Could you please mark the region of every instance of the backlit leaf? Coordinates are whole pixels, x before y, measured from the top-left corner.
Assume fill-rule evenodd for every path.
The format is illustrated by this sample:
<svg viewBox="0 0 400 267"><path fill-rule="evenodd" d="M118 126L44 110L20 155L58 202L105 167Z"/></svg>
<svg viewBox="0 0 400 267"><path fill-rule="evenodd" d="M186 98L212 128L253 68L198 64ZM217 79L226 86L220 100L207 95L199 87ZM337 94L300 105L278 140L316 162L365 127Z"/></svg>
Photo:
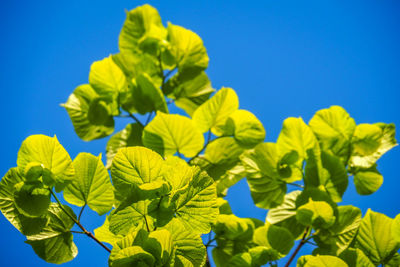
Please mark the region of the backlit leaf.
<svg viewBox="0 0 400 267"><path fill-rule="evenodd" d="M111 184L109 175L101 160L101 155L98 157L88 153L81 153L74 159L73 164L76 171L76 177L72 183L68 185L64 191L64 197L67 202L79 206L88 205L91 209L95 211L100 215L102 215L107 212L112 208L114 201L114 189Z"/></svg>
<svg viewBox="0 0 400 267"><path fill-rule="evenodd" d="M154 150L164 156L172 155L178 152L187 157L193 157L203 148L204 140L203 136L195 127L191 119L177 114L171 115L158 112L153 120L145 127L143 134L143 142L145 146Z"/></svg>

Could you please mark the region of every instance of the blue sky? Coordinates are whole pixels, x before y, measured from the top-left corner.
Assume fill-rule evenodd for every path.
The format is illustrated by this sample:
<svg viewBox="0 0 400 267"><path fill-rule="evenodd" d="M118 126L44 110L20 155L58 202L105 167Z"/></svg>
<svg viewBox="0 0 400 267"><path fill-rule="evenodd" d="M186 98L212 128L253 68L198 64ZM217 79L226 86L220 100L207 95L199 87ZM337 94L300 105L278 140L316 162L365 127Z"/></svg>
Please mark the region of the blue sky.
<svg viewBox="0 0 400 267"><path fill-rule="evenodd" d="M240 99L240 108L252 111L263 123L267 132L267 141L275 141L285 118L301 116L307 122L317 110L334 105L342 105L358 123L391 122L400 125L399 91L400 85L400 15L400 2L396 1L263 1L148 1L158 9L165 23L169 21L193 30L201 36L209 53L210 61L208 72L214 88L228 86L235 89ZM87 143L77 137L66 112L60 106L77 85L87 82L90 64L118 51L117 45L118 35L125 17L124 10L146 3L142 1L2 1L0 5L0 63L0 85L2 96L0 111L2 118L0 171L1 175L16 164L17 152L22 141L31 134L57 135L60 141L73 157L84 151L96 154L103 152L107 139ZM356 194L351 182L342 204L355 204L365 212L368 207L393 217L400 212L398 204L398 179L397 165L400 159L400 148L395 148L378 161L378 166L385 179L383 186L374 195L361 197ZM29 245L23 243L24 237L1 215L0 220L1 251L0 266L50 266L35 255ZM253 207L246 183L242 181L230 191L228 198L236 215L243 217L265 218L266 211ZM75 237L79 252L77 258L65 266L106 266L107 253L85 237ZM100 225L103 219L86 209L82 222L91 230ZM118 121L117 128L121 129L127 121ZM310 248L304 248L302 252L309 252Z"/></svg>

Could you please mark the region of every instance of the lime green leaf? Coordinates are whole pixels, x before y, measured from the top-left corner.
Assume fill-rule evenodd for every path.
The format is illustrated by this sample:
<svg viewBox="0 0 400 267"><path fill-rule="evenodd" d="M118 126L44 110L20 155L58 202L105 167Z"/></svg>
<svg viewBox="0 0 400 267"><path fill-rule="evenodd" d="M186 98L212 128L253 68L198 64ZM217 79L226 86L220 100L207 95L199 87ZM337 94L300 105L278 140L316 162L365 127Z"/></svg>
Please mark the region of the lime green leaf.
<svg viewBox="0 0 400 267"><path fill-rule="evenodd" d="M209 59L206 50L200 37L195 33L191 31L180 26L174 25L169 23L167 28L168 32L168 40L171 46L171 52L175 59L179 72L189 69L195 69L200 71L206 69L208 65Z"/></svg>
<svg viewBox="0 0 400 267"><path fill-rule="evenodd" d="M106 168L110 168L113 159L118 150L121 148L132 146L141 146L143 145L142 141L142 137L143 127L137 123L128 124L124 129L117 133L112 136L107 143L106 150L107 159L107 163Z"/></svg>
<svg viewBox="0 0 400 267"><path fill-rule="evenodd" d="M186 228L194 232L201 233L208 233L211 229L211 223L215 220L218 213L216 187L212 178L207 175L203 170L203 172L197 167L193 167L193 175L185 191L176 196L176 201L175 216Z"/></svg>
<svg viewBox="0 0 400 267"><path fill-rule="evenodd" d="M103 225L95 229L94 232L95 236L99 241L108 243L111 245L112 245L119 240L123 238L123 236L121 235L116 235L112 233L109 229L109 216L107 216L105 220Z"/></svg>
<svg viewBox="0 0 400 267"><path fill-rule="evenodd" d="M187 157L193 157L203 148L204 140L203 136L195 127L191 119L177 114L171 115L158 112L156 116L145 128L143 134L143 142L145 146L150 148L165 156L173 155L177 152L182 154Z"/></svg>
<svg viewBox="0 0 400 267"><path fill-rule="evenodd" d="M217 236L221 236L230 240L237 240L246 241L251 240L254 230L254 225L249 219L245 218L239 218L232 214L227 215L225 214L220 214L217 218L213 226L213 230Z"/></svg>
<svg viewBox="0 0 400 267"><path fill-rule="evenodd" d="M348 248L353 241L355 237L361 222L361 212L358 208L351 206L339 206L337 212L337 219L334 225L327 231L321 230L319 234L314 237L314 239L320 247L323 247L328 249L330 253L338 255Z"/></svg>
<svg viewBox="0 0 400 267"><path fill-rule="evenodd" d="M305 226L298 222L296 218L296 201L297 197L301 194L301 191L297 190L289 193L285 195L283 202L278 206L269 210L266 218L266 222L269 223L286 228L288 230L291 232L294 238L298 238L303 235L305 230Z"/></svg>
<svg viewBox="0 0 400 267"><path fill-rule="evenodd" d="M27 165L32 162L40 163L45 168L51 171L57 183L61 184L66 181L73 180L75 172L73 167L71 158L67 152L59 142L56 136L52 138L44 135L33 135L25 139L23 142L18 153L17 164L20 172L24 172Z"/></svg>
<svg viewBox="0 0 400 267"><path fill-rule="evenodd" d="M30 235L37 234L47 224L47 220L46 216L39 217L33 218L27 217L21 214L16 207L14 199L15 186L23 181L23 179L16 168L11 168L5 175L0 182L0 209L3 214L9 222L23 234L26 235Z"/></svg>
<svg viewBox="0 0 400 267"><path fill-rule="evenodd" d="M86 141L102 138L111 134L114 130L114 120L110 113L109 115L110 110L104 110L104 103L110 104L106 101L101 99L91 86L87 84L78 86L70 96L65 104L62 104L66 109L72 121L75 131L80 138ZM100 109L101 114L95 113Z"/></svg>
<svg viewBox="0 0 400 267"><path fill-rule="evenodd" d="M375 123L377 124L363 124L357 125L353 136L352 143L352 153L349 164L352 167L357 167L368 168L372 166L381 156L392 148L397 145L395 137L395 128L394 124Z"/></svg>
<svg viewBox="0 0 400 267"><path fill-rule="evenodd" d="M145 229L149 231L155 227L155 222L153 217L148 214L154 213L157 208L157 205L151 205L151 200L144 200L136 201L128 198L122 202L118 208L111 214L109 220L110 224L109 229L113 234L118 235L125 235L133 231L137 231L141 229Z"/></svg>
<svg viewBox="0 0 400 267"><path fill-rule="evenodd" d="M311 130L304 122L301 118L288 118L283 122L283 126L280 134L277 141L277 145L279 148L280 154L283 155L294 150L298 153L300 163L307 158L307 150L311 149L315 149L317 145L317 141L315 136Z"/></svg>
<svg viewBox="0 0 400 267"><path fill-rule="evenodd" d="M109 175L101 160L101 155L97 157L88 153L80 153L73 162L74 167L76 171L76 179L70 184L66 188L64 192L64 197L67 202L79 206L83 206L87 204L91 209L95 211L100 215L102 215L107 212L112 208L114 201L114 190L111 184Z"/></svg>
<svg viewBox="0 0 400 267"><path fill-rule="evenodd" d="M297 197L301 194L301 191L297 190L289 193L285 195L284 200L280 205L274 208L269 210L266 219L266 221L272 224L276 224L294 216L296 216L296 201Z"/></svg>
<svg viewBox="0 0 400 267"><path fill-rule="evenodd" d="M331 206L327 203L323 201L314 201L310 198L307 204L302 205L297 209L296 218L298 221L304 225L312 225L317 228L328 228L333 225L336 219L334 212Z"/></svg>
<svg viewBox="0 0 400 267"><path fill-rule="evenodd" d="M291 233L285 228L274 225L267 224L264 226L260 227L255 230L253 240L257 245L261 245L263 246L272 248L278 252L283 255L287 255L290 251L294 244L294 239Z"/></svg>
<svg viewBox="0 0 400 267"><path fill-rule="evenodd" d="M238 97L233 89L229 88L222 88L212 97L201 105L196 110L193 114L193 120L202 133L206 132L211 129L214 134L218 136L222 135L224 132L222 128L230 115L238 109L239 105Z"/></svg>
<svg viewBox="0 0 400 267"><path fill-rule="evenodd" d="M251 248L248 250L251 256L253 266L262 266L269 262L269 261L273 261L278 258L279 258L279 254L278 256L276 251L273 249L262 246L258 246Z"/></svg>
<svg viewBox="0 0 400 267"><path fill-rule="evenodd" d="M164 172L164 161L160 155L144 147L128 147L119 149L113 160L111 170L112 182L117 191L124 196L128 196L139 186L145 183L149 183L163 178Z"/></svg>
<svg viewBox="0 0 400 267"><path fill-rule="evenodd" d="M224 214L228 215L233 214L230 206L228 201L222 198L223 197L218 197L217 200L217 204L219 209L219 213L220 215Z"/></svg>
<svg viewBox="0 0 400 267"><path fill-rule="evenodd" d="M137 112L141 114L146 114L146 113L158 110L165 113L168 113L167 105L163 94L161 90L154 83L149 75L145 73L140 73L136 78L136 86L133 86L131 90L131 103Z"/></svg>
<svg viewBox="0 0 400 267"><path fill-rule="evenodd" d="M143 230L140 230L136 232L132 232L122 239L114 243L114 247L110 254L109 263L110 266L138 266L138 264L145 264L142 266L168 266L172 250L172 237L168 230L162 229L164 230L159 230L149 233Z"/></svg>
<svg viewBox="0 0 400 267"><path fill-rule="evenodd" d="M52 203L49 209L49 216L50 220L48 224L39 234L28 236L26 243L30 244L38 256L50 263L61 264L70 261L75 258L78 252L77 248L73 242L73 237L70 231L74 223L56 203ZM71 216L76 217L72 210L67 206L62 206Z"/></svg>
<svg viewBox="0 0 400 267"><path fill-rule="evenodd" d="M350 144L352 136L356 126L354 119L350 117L346 110L339 106L332 106L329 108L318 111L310 121L309 124L312 130L315 134L320 142L322 150L331 152L335 155L341 158L342 162L346 163L349 157L350 151Z"/></svg>
<svg viewBox="0 0 400 267"><path fill-rule="evenodd" d="M393 220L385 215L380 213L374 212L371 210L369 208L361 223L359 229L356 239L356 247L360 248L368 257L374 264L378 265L387 263L394 254L400 247L400 243L395 241L392 235L391 228Z"/></svg>
<svg viewBox="0 0 400 267"><path fill-rule="evenodd" d="M24 177L27 181L31 182L36 181L42 176L44 168L43 170L43 166L44 167L41 163L35 162L31 162L26 165L24 173Z"/></svg>
<svg viewBox="0 0 400 267"><path fill-rule="evenodd" d="M203 266L206 260L206 249L204 245L200 236L192 231L188 231L182 224L177 221L172 221L164 227L172 234L173 243L176 249L175 254L175 266Z"/></svg>
<svg viewBox="0 0 400 267"><path fill-rule="evenodd" d="M28 217L39 217L43 215L47 210L50 204L50 191L46 188L39 181L35 182L26 183L22 182L15 185L14 199L14 203L20 213Z"/></svg>
<svg viewBox="0 0 400 267"><path fill-rule="evenodd" d="M155 54L158 42L166 38L166 29L163 27L161 19L157 10L153 7L147 4L145 4L127 12L127 17L125 21L119 37L119 49L124 52L125 50L132 51L136 51L139 49Z"/></svg>
<svg viewBox="0 0 400 267"><path fill-rule="evenodd" d="M235 163L238 161L238 157L241 155L244 150L242 147L240 147L234 139L230 137L224 137L213 140L207 146L205 151L204 158L209 162L215 165L220 164L224 164Z"/></svg>
<svg viewBox="0 0 400 267"><path fill-rule="evenodd" d="M105 97L111 99L116 99L118 96L118 94L127 90L127 82L124 74L120 68L113 61L111 56L103 59L95 62L91 65L89 77L89 83L99 96Z"/></svg>
<svg viewBox="0 0 400 267"><path fill-rule="evenodd" d="M246 171L243 165L240 162L232 168L228 170L216 181L217 193L218 196L223 196L227 195L227 191L230 187L234 185L246 176Z"/></svg>
<svg viewBox="0 0 400 267"><path fill-rule="evenodd" d="M343 260L339 258L334 256L322 255L313 256L311 255L308 255L300 257L297 263L297 267L329 267L333 266L338 267L348 267L348 265Z"/></svg>
<svg viewBox="0 0 400 267"><path fill-rule="evenodd" d="M323 168L327 170L329 174L329 178L327 178L323 184L325 189L332 199L336 202L340 202L345 191L346 191L348 184L348 177L347 172L345 167L342 163L339 158L324 152L321 153L322 164Z"/></svg>
<svg viewBox="0 0 400 267"><path fill-rule="evenodd" d="M398 214L393 221L391 231L392 231L393 239L400 243L400 214Z"/></svg>
<svg viewBox="0 0 400 267"><path fill-rule="evenodd" d="M191 116L198 106L205 102L209 97L215 90L212 88L210 80L205 72L196 73L190 72L181 72L169 79L163 88L165 94L167 94L169 98L175 99L175 105L185 110L187 114Z"/></svg>
<svg viewBox="0 0 400 267"><path fill-rule="evenodd" d="M237 254L232 257L228 263L228 266L237 267L251 267L252 265L252 259L251 255L247 252L243 253Z"/></svg>
<svg viewBox="0 0 400 267"><path fill-rule="evenodd" d="M286 190L286 184L280 177L276 169L278 159L276 145L273 143L264 143L258 145L252 150L245 152L241 157L242 163L246 170L247 178L253 200L256 206L265 209L273 208L282 203Z"/></svg>
<svg viewBox="0 0 400 267"><path fill-rule="evenodd" d="M347 266L358 267L374 267L375 265L371 263L371 262L365 254L359 249L347 249L340 254L339 257L349 265Z"/></svg>
<svg viewBox="0 0 400 267"><path fill-rule="evenodd" d="M399 253L395 253L391 259L390 259L386 265L386 266L393 267L398 267L400 264L400 255Z"/></svg>
<svg viewBox="0 0 400 267"><path fill-rule="evenodd" d="M358 169L354 176L354 182L357 192L361 195L367 195L371 194L375 192L379 189L383 182L383 177L376 168L376 164L375 164L369 168L365 169Z"/></svg>
<svg viewBox="0 0 400 267"><path fill-rule="evenodd" d="M265 136L265 132L264 128L262 124L255 115L250 112L246 110L236 110L227 120L225 126L225 135L233 135L237 142L245 147L250 148L260 143L264 140Z"/></svg>

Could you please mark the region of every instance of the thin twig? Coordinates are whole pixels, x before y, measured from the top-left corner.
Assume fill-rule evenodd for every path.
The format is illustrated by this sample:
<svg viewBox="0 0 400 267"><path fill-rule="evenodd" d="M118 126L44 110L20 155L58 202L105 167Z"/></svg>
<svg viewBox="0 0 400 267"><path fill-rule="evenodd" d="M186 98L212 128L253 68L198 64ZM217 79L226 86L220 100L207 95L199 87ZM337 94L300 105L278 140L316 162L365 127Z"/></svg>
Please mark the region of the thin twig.
<svg viewBox="0 0 400 267"><path fill-rule="evenodd" d="M129 116L133 119L141 126L144 128L144 125L140 122L138 118L137 118L131 113L129 113Z"/></svg>
<svg viewBox="0 0 400 267"><path fill-rule="evenodd" d="M86 203L81 209L79 214L78 217L78 221L82 220L81 219L81 217L86 206Z"/></svg>
<svg viewBox="0 0 400 267"><path fill-rule="evenodd" d="M78 231L70 230L71 233L84 234L86 233L82 231Z"/></svg>
<svg viewBox="0 0 400 267"><path fill-rule="evenodd" d="M303 245L308 241L304 240L306 239L309 229L309 227L308 226L305 230L304 234L301 240L293 253L286 264L285 267L289 267L291 263L296 256L299 251Z"/></svg>
<svg viewBox="0 0 400 267"><path fill-rule="evenodd" d="M148 116L146 120L145 125L147 125L149 123L154 111L151 111Z"/></svg>
<svg viewBox="0 0 400 267"><path fill-rule="evenodd" d="M86 230L78 220L67 211L65 209L62 204L57 197L54 192L50 189L49 190L51 194L54 198L58 204L61 210L69 217L70 217L73 222L78 225L78 226L87 236L91 238L106 250L110 253L111 253L111 250L101 242L90 232Z"/></svg>
<svg viewBox="0 0 400 267"><path fill-rule="evenodd" d="M148 232L150 232L150 230L147 220L146 216L144 214L144 218L146 226Z"/></svg>
<svg viewBox="0 0 400 267"><path fill-rule="evenodd" d="M220 138L224 137L225 136L221 136L214 138L216 139L211 140L211 131L209 130L208 134L207 141L201 150L194 156L188 160L188 162L189 164L203 152L209 144Z"/></svg>

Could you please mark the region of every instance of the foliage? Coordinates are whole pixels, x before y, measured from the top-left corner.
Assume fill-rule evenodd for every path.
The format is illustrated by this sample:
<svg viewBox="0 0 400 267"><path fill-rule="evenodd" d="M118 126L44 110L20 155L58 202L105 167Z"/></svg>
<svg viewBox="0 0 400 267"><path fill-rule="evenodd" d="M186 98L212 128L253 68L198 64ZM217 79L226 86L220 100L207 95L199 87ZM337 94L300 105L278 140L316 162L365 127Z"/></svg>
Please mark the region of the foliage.
<svg viewBox="0 0 400 267"><path fill-rule="evenodd" d="M351 176L359 195L373 194L381 186L383 179L377 168L377 159L396 145L394 124L357 124L342 107L334 106L318 111L307 125L302 118L287 118L275 143L264 143L265 130L261 122L250 111L239 109L238 97L232 88L222 88L215 93L205 72L209 59L202 41L194 32L170 23L165 28L156 9L147 4L128 12L119 39L120 52L93 63L90 69L89 83L78 86L63 105L67 111L78 136L87 142L114 134L114 118L125 117L135 120L109 139L106 149L107 165L103 164L101 157L82 152L73 160L55 137L36 135L28 137L22 144L17 156L17 167L10 169L0 182L0 208L4 216L23 234L37 255L48 262L60 264L72 260L77 254L72 228L75 224L88 236L110 252L109 266L208 266L207 248L212 248L212 257L217 266L260 266L268 263L272 265L289 254L287 267L303 244L314 240L316 247L312 255L302 256L298 261L297 266L398 266L400 259L400 214L394 219L370 210L363 216L357 207L340 205ZM269 210L265 222L250 218L240 218L234 215L224 197L231 186L246 177L255 206ZM54 192L62 192L66 202L83 208L87 206L101 215L108 214L103 225L91 232L85 229L71 208L61 203ZM171 103L189 115L168 114ZM215 233L207 243L203 244L201 234ZM145 123L139 120L138 114L148 116ZM297 249L291 254L296 240L300 240ZM288 186L295 186L301 190L289 190ZM111 250L101 242L111 244Z"/></svg>

